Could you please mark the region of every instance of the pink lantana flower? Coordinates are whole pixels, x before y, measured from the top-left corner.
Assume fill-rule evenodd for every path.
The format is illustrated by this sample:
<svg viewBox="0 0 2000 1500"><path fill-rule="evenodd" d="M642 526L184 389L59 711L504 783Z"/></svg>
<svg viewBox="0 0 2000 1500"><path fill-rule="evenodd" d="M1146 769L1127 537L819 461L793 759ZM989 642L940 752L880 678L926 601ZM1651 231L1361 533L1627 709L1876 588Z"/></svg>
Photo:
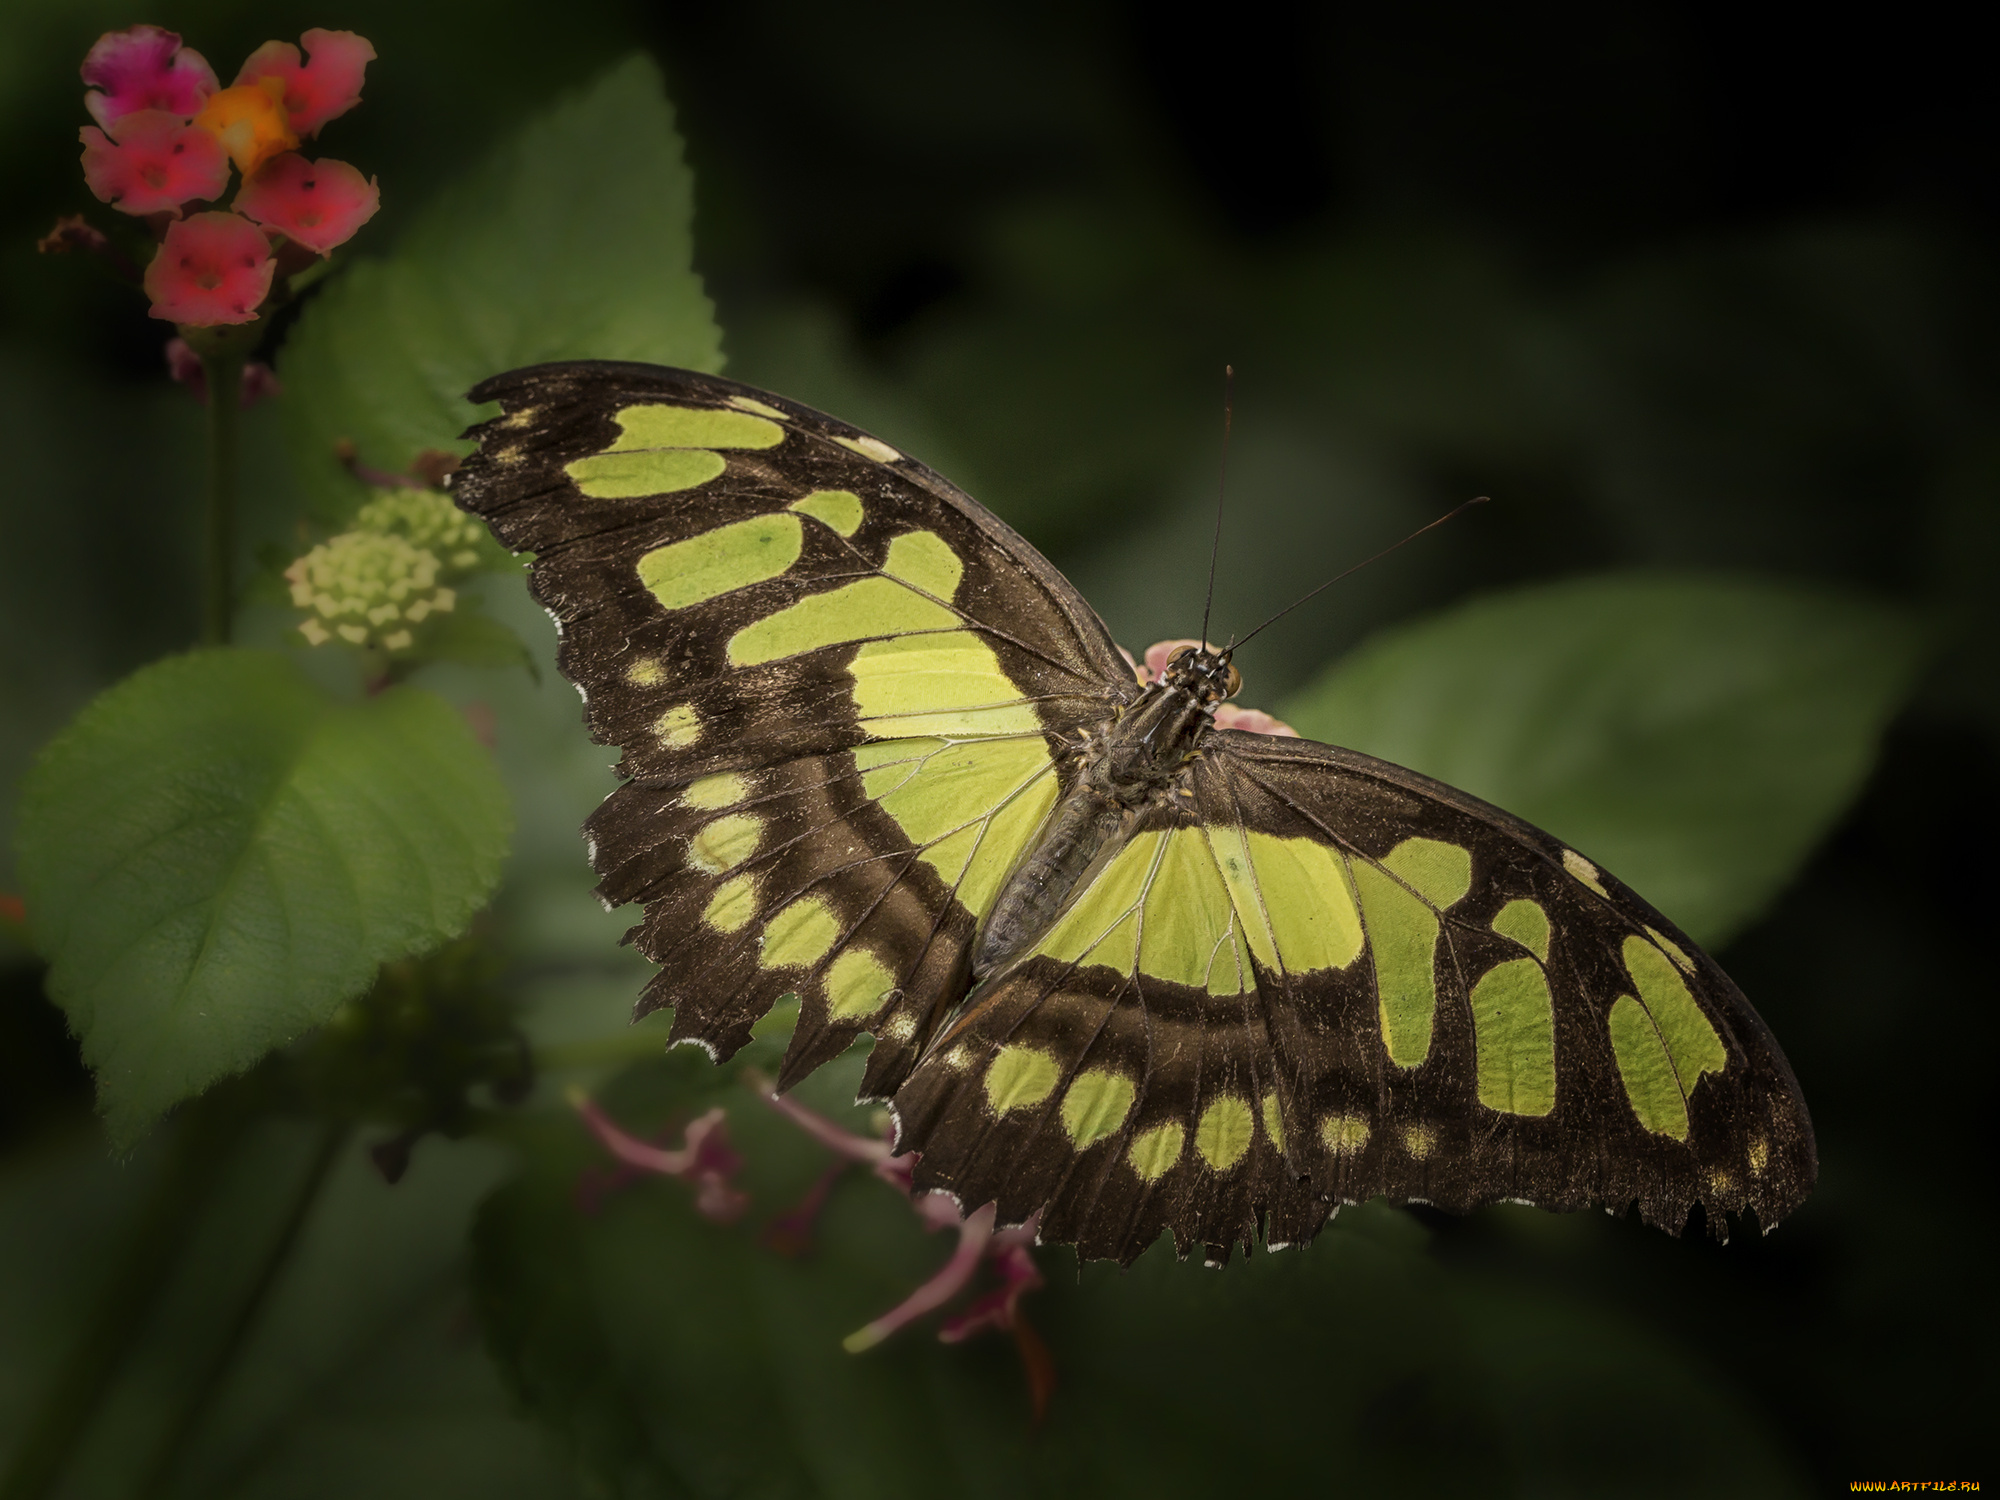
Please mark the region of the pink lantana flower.
<svg viewBox="0 0 2000 1500"><path fill-rule="evenodd" d="M1212 711L1215 727L1283 737L1298 737L1297 730L1263 710L1244 708L1224 701ZM1130 653L1119 647L1128 663L1132 663L1140 683L1145 686L1159 680L1164 672L1169 658L1180 648L1205 644L1189 638L1157 642L1146 649L1142 663L1134 662Z"/></svg>
<svg viewBox="0 0 2000 1500"><path fill-rule="evenodd" d="M312 162L292 151L271 158L246 180L233 205L235 210L266 228L276 230L307 249L324 256L351 237L379 208L379 185L347 163L331 160Z"/></svg>
<svg viewBox="0 0 2000 1500"><path fill-rule="evenodd" d="M168 211L177 217L188 201L217 199L228 185L229 157L215 137L165 110L139 110L120 116L108 134L94 126L81 128L82 164L86 184L98 198L125 213L139 216Z"/></svg>
<svg viewBox="0 0 2000 1500"><path fill-rule="evenodd" d="M251 322L270 291L274 270L269 243L262 231L237 214L206 211L169 224L164 241L145 271L144 288L152 300L151 315L181 324L205 326Z"/></svg>
<svg viewBox="0 0 2000 1500"><path fill-rule="evenodd" d="M157 26L143 25L102 35L89 51L79 71L88 89L85 98L86 107L99 124L107 128L123 117L138 111L159 110L185 120L197 113L205 99L219 87L215 73L200 53L182 46L180 36Z"/></svg>
<svg viewBox="0 0 2000 1500"><path fill-rule="evenodd" d="M308 60L301 62L299 46L273 40L262 45L246 60L235 81L238 86L273 77L283 83L283 102L291 130L301 137L315 135L325 123L347 112L359 102L367 63L377 56L371 42L355 33L313 28L300 37Z"/></svg>
<svg viewBox="0 0 2000 1500"><path fill-rule="evenodd" d="M719 1106L688 1122L680 1149L671 1150L640 1139L623 1130L582 1090L571 1090L570 1102L596 1137L615 1158L626 1166L687 1182L695 1188L697 1212L717 1223L730 1223L742 1215L751 1200L731 1182L742 1163L729 1141L724 1111Z"/></svg>

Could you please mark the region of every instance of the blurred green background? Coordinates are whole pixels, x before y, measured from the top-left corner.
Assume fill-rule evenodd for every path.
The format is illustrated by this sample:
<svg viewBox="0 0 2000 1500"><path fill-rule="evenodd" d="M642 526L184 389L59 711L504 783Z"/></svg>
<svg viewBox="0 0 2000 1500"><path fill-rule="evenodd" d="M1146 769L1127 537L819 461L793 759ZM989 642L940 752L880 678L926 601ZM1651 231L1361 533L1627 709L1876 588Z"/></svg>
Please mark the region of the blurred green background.
<svg viewBox="0 0 2000 1500"><path fill-rule="evenodd" d="M1363 1211L1309 1252L1211 1276L1152 1257L1130 1276L1045 1256L1052 1285L1029 1304L1063 1379L1048 1427L1030 1436L1012 1351L998 1340L940 1351L919 1333L862 1363L832 1347L942 1253L851 1185L828 1223L826 1256L792 1279L693 1229L670 1185L580 1231L562 1201L589 1149L565 1115L540 1110L476 1142L427 1142L393 1191L349 1154L178 1491L239 1494L907 1493L927 1488L1129 1492L1192 1481L1311 1483L1359 1493L1825 1493L1859 1478L1980 1478L1993 1395L1986 1128L1992 1004L2000 483L1991 116L1979 48L1936 11L1908 7L1858 28L1719 7L1284 7L518 4L181 5L144 14L76 0L13 0L0 27L0 784L11 790L36 748L106 684L194 637L199 409L163 376L163 335L128 292L32 249L55 215L80 209L77 59L100 30L148 19L177 28L225 73L257 42L327 24L375 41L365 106L329 132L327 151L381 176L384 210L355 248L380 254L427 199L532 112L640 48L659 61L695 177L695 263L716 303L730 372L857 421L954 478L1045 548L1132 648L1196 629L1218 454L1221 365L1239 372L1216 622L1226 634L1475 493L1496 501L1324 594L1245 653L1246 703L1354 708L1366 684L1308 685L1365 637L1480 594L1606 570L1680 570L1779 581L1899 608L1936 646L1836 827L1702 929L1787 1048L1820 1129L1821 1186L1776 1235L1677 1241L1608 1217ZM15 1444L163 1161L159 1141L110 1163L91 1123L89 1084L27 948L10 935L0 1007L0 1452ZM441 692L493 702L522 827L495 925L538 1042L588 1041L616 1022L637 984L585 888L575 823L609 784L561 683L438 677ZM264 1126L209 1194L196 1240L62 1494L126 1494L181 1375L313 1145L283 1123ZM288 545L305 498L272 406L251 417L252 539ZM667 1118L717 1085L683 1054L605 1085L631 1118ZM1880 679L1868 632L1825 631L1823 673ZM539 616L494 597L544 653Z"/></svg>

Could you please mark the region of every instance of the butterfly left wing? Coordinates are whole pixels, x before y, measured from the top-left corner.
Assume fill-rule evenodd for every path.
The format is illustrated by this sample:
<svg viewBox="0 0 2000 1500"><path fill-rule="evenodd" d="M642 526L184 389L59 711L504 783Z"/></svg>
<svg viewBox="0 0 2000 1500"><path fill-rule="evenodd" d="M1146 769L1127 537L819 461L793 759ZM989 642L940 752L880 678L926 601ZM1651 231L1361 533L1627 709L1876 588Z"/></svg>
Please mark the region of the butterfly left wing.
<svg viewBox="0 0 2000 1500"><path fill-rule="evenodd" d="M948 482L880 440L803 405L714 376L643 365L584 362L520 369L480 385L472 399L500 402L502 415L472 430L481 448L454 477L453 496L515 550L534 552L529 585L560 627L559 665L583 695L593 737L621 748L621 785L587 827L606 903L644 902L634 941L661 966L639 1009L674 1006L673 1036L727 1056L780 997L798 994L803 1012L780 1077L788 1085L866 1030L877 1036L867 1086L886 1093L906 1071L939 1008L962 992L973 930L1069 775L1063 733L1105 719L1139 689L1100 621L1071 586L1016 533Z"/></svg>
<svg viewBox="0 0 2000 1500"><path fill-rule="evenodd" d="M1735 985L1683 933L1576 851L1480 800L1385 762L1312 742L1219 730L1204 742L1185 803L1152 812L1157 840L1142 835L1111 859L1028 960L977 992L896 1097L902 1145L923 1152L917 1183L949 1188L968 1204L997 1199L1004 1219L1042 1210L1045 1237L1075 1239L1084 1253L1130 1259L1170 1227L1182 1248L1249 1243L1259 1225L1273 1242L1308 1238L1333 1206L1381 1195L1463 1211L1487 1201L1519 1200L1554 1209L1637 1203L1645 1220L1677 1233L1697 1201L1714 1233L1747 1207L1769 1228L1801 1201L1817 1172L1810 1120L1784 1055Z"/></svg>

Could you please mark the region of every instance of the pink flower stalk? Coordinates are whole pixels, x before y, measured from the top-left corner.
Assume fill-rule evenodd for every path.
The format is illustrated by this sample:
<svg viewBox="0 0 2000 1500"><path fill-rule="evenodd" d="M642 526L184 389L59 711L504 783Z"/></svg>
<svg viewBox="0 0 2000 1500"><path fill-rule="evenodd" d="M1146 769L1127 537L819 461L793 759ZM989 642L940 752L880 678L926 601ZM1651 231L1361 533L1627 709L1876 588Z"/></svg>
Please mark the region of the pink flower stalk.
<svg viewBox="0 0 2000 1500"><path fill-rule="evenodd" d="M1292 726L1262 710L1244 708L1226 702L1216 706L1213 715L1215 727L1283 737L1299 737ZM1142 663L1135 662L1131 654L1120 646L1120 653L1133 668L1141 685L1149 685L1161 677L1172 654L1181 647L1204 645L1192 639L1175 639L1155 643L1147 648Z"/></svg>
<svg viewBox="0 0 2000 1500"><path fill-rule="evenodd" d="M630 1135L609 1118L598 1105L580 1090L572 1090L568 1098L595 1136L613 1156L630 1167L690 1183L696 1190L696 1211L716 1223L731 1223L749 1207L749 1196L736 1188L730 1180L741 1167L741 1159L729 1144L724 1111L717 1106L687 1124L680 1150L669 1150Z"/></svg>
<svg viewBox="0 0 2000 1500"><path fill-rule="evenodd" d="M108 127L123 117L139 111L161 110L184 121L196 114L207 97L219 88L215 73L200 53L182 46L180 36L157 26L142 25L102 35L86 56L79 72L87 87L85 106L100 125Z"/></svg>
<svg viewBox="0 0 2000 1500"><path fill-rule="evenodd" d="M119 116L108 134L94 126L81 128L83 174L87 185L96 197L125 213L138 216L167 212L179 217L186 202L219 198L229 182L229 158L215 136L164 110L138 110Z"/></svg>
<svg viewBox="0 0 2000 1500"><path fill-rule="evenodd" d="M243 218L229 213L203 212L169 224L164 242L146 269L143 286L152 300L151 315L181 324L208 326L251 322L270 290L274 271L269 244L263 233Z"/></svg>
<svg viewBox="0 0 2000 1500"><path fill-rule="evenodd" d="M855 1134L790 1099L770 1092L761 1082L756 1085L770 1104L835 1153L864 1166L907 1197L927 1232L956 1227L960 1241L943 1267L897 1306L843 1340L844 1349L857 1354L877 1345L898 1330L946 1304L968 1287L981 1264L992 1259L1004 1283L998 1291L982 1296L940 1328L940 1341L955 1344L984 1328L1014 1330L1020 1340L1038 1415L1045 1405L1048 1388L1046 1352L1027 1328L1018 1306L1023 1294L1043 1284L1031 1253L1040 1214L1020 1226L995 1232L995 1206L988 1204L964 1216L952 1196L943 1192L912 1193L915 1153L895 1154L888 1134L873 1138ZM831 1178L829 1174L782 1225L823 1202Z"/></svg>
<svg viewBox="0 0 2000 1500"><path fill-rule="evenodd" d="M379 209L379 186L347 163L331 160L312 163L296 153L288 152L269 159L246 180L233 205L236 211L267 229L279 231L298 244L324 257L352 236Z"/></svg>
<svg viewBox="0 0 2000 1500"><path fill-rule="evenodd" d="M239 86L274 77L283 84L282 99L291 130L301 137L316 135L323 125L353 108L359 102L367 63L378 56L370 42L356 33L313 28L300 37L308 60L301 64L299 47L273 40L262 45L247 59L234 82Z"/></svg>

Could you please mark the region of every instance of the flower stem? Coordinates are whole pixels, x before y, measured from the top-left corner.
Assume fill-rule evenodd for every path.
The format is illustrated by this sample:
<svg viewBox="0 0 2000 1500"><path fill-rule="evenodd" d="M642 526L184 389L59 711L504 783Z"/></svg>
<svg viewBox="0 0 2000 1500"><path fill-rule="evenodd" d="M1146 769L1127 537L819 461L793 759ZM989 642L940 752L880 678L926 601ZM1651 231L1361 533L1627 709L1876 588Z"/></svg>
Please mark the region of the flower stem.
<svg viewBox="0 0 2000 1500"><path fill-rule="evenodd" d="M230 638L234 599L233 564L236 507L240 461L240 394L245 355L234 350L226 350L202 355L208 406L209 468L205 532L205 576L202 640L206 646L226 645Z"/></svg>

